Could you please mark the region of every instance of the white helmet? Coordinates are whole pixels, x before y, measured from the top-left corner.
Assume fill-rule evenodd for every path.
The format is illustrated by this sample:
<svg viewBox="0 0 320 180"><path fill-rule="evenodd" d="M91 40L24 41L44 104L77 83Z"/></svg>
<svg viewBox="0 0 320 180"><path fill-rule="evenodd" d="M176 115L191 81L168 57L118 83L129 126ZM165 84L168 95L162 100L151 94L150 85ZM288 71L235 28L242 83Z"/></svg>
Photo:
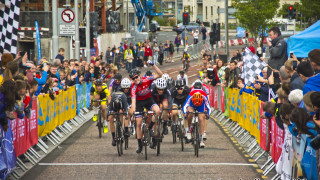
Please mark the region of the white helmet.
<svg viewBox="0 0 320 180"><path fill-rule="evenodd" d="M123 80L122 78L121 84L121 88L130 88L131 86L131 82L128 78L124 78Z"/></svg>
<svg viewBox="0 0 320 180"><path fill-rule="evenodd" d="M170 76L166 73L165 72L162 76L162 77L166 82L169 78L170 80Z"/></svg>
<svg viewBox="0 0 320 180"><path fill-rule="evenodd" d="M155 81L156 87L158 89L165 89L167 86L166 80L164 78L160 78Z"/></svg>

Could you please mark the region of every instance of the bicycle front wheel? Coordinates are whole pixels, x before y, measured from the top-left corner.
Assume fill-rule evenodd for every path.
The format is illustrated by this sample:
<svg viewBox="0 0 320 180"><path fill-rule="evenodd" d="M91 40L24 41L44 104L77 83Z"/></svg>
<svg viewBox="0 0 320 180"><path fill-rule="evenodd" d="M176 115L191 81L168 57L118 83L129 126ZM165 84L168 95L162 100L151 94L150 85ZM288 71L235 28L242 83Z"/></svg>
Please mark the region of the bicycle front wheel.
<svg viewBox="0 0 320 180"><path fill-rule="evenodd" d="M118 122L116 122L116 133L115 131L116 135L116 141L117 147L118 155L121 156L121 136L120 127Z"/></svg>
<svg viewBox="0 0 320 180"><path fill-rule="evenodd" d="M102 136L102 123L101 110L99 110L98 117L98 124L99 138L103 137Z"/></svg>
<svg viewBox="0 0 320 180"><path fill-rule="evenodd" d="M149 135L146 125L144 125L142 129L142 136L143 144L145 151L145 160L147 160L147 151L148 147L147 149L148 143Z"/></svg>
<svg viewBox="0 0 320 180"><path fill-rule="evenodd" d="M196 136L195 140L196 138L195 143L195 154L197 158L199 154L199 147L200 141L199 132L199 128L198 123L195 123L195 128L194 126L195 130L195 136Z"/></svg>

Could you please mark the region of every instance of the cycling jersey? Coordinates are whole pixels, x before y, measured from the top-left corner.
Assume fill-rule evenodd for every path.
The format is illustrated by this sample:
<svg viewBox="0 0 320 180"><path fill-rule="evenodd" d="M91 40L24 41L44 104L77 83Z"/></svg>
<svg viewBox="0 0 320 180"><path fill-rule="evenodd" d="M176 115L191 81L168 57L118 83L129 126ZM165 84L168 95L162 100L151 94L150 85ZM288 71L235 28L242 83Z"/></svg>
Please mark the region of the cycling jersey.
<svg viewBox="0 0 320 180"><path fill-rule="evenodd" d="M110 105L108 111L108 112L113 111L114 111L113 107L113 103L116 98L120 98L122 103L122 109L125 113L127 111L128 107L127 98L125 94L125 93L119 91L117 92L112 93Z"/></svg>
<svg viewBox="0 0 320 180"><path fill-rule="evenodd" d="M106 100L106 98L110 95L107 85L103 83L102 86L102 87L101 91L97 91L94 83L93 86L91 88L90 94L93 95L99 94L100 96L100 100ZM106 101L102 101L104 102L101 102L101 105L106 105Z"/></svg>
<svg viewBox="0 0 320 180"><path fill-rule="evenodd" d="M178 106L180 105L182 107L186 101L187 98L190 92L190 88L186 87L184 87L184 89L182 93L183 94L179 94L177 90L175 89L177 88L173 88L172 91L171 95L173 100L173 104L176 104Z"/></svg>
<svg viewBox="0 0 320 180"><path fill-rule="evenodd" d="M141 83L137 85L138 84L133 83L131 90L131 96L132 98L136 98L136 100L143 100L147 99L151 97L151 89L149 88L153 81L154 81L154 77L153 76L149 76L147 77L142 77L141 79Z"/></svg>
<svg viewBox="0 0 320 180"><path fill-rule="evenodd" d="M209 95L209 87L205 84L203 82L202 86L203 84L203 88L202 88L204 92L208 95ZM194 87L193 85L191 88L191 92L194 88Z"/></svg>
<svg viewBox="0 0 320 180"><path fill-rule="evenodd" d="M199 112L204 112L206 107L207 109L207 114L210 115L211 111L211 109L208 98L207 99L207 95L203 90L199 89L195 89L193 90L192 90L189 94L185 103L183 107L183 113L185 114L187 113L187 109L189 106L195 109ZM194 106L192 102L192 98L194 93L200 93L202 95L203 101L202 105L200 106Z"/></svg>
<svg viewBox="0 0 320 180"><path fill-rule="evenodd" d="M131 94L129 90L128 93L124 93L123 89L121 89L120 92L123 92L125 95L126 96L128 105L131 105L132 101L131 100Z"/></svg>
<svg viewBox="0 0 320 180"><path fill-rule="evenodd" d="M183 57L186 58L190 58L190 55L188 54L183 54Z"/></svg>
<svg viewBox="0 0 320 180"><path fill-rule="evenodd" d="M164 90L162 94L160 95L155 87L153 90L152 88L151 96L154 101L155 102L159 105L160 104L165 100L169 100L167 101L169 102L171 95L170 91L166 88Z"/></svg>
<svg viewBox="0 0 320 180"><path fill-rule="evenodd" d="M109 93L111 93L116 92L121 90L121 86L119 85L122 83L117 84L115 81L115 79L112 79L110 83L109 88L113 87L112 88L112 92Z"/></svg>

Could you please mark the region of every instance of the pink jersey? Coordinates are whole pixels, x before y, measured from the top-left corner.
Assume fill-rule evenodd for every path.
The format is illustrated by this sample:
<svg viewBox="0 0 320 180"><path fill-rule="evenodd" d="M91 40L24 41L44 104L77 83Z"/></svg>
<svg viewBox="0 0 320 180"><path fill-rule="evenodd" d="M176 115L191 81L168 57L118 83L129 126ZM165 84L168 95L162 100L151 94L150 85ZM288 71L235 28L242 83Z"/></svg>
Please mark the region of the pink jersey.
<svg viewBox="0 0 320 180"><path fill-rule="evenodd" d="M147 77L142 77L141 79L141 83L137 85L138 84L133 83L132 85L131 92L131 96L132 98L136 98L136 100L143 100L147 99L151 97L151 90L150 86L154 80L154 78L153 76L149 76Z"/></svg>

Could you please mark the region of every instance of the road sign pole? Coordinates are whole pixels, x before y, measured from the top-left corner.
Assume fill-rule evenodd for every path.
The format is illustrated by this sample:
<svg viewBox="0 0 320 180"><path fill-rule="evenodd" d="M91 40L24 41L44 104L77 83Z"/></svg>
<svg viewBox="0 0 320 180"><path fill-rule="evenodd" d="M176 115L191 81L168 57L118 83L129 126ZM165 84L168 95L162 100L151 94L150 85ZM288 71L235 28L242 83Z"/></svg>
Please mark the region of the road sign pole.
<svg viewBox="0 0 320 180"><path fill-rule="evenodd" d="M228 61L229 53L229 44L228 39L229 41L228 36L228 0L225 0L225 46L227 47L225 47L227 59Z"/></svg>
<svg viewBox="0 0 320 180"><path fill-rule="evenodd" d="M91 0L86 0L86 46L87 62L90 62L91 58L90 43L90 11L89 13L90 7L90 3L89 1Z"/></svg>
<svg viewBox="0 0 320 180"><path fill-rule="evenodd" d="M52 33L53 31L52 40L52 50L51 55L52 59L54 59L56 54L58 53L59 44L58 37L58 27L57 16L58 18L57 13L57 0L52 0Z"/></svg>
<svg viewBox="0 0 320 180"><path fill-rule="evenodd" d="M79 32L79 15L78 4L78 0L75 0L74 2L75 6L74 4L75 14L75 59L80 60L80 47Z"/></svg>

